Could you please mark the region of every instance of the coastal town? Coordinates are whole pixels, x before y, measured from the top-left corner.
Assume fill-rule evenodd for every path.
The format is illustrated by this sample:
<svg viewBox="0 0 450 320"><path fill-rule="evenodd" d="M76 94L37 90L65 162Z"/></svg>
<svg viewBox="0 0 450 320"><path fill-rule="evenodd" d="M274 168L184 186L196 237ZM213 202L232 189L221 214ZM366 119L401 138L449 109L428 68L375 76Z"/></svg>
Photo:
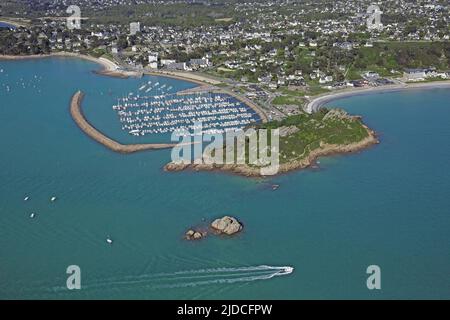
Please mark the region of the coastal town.
<svg viewBox="0 0 450 320"><path fill-rule="evenodd" d="M131 72L169 73L209 83L252 101L262 109L270 121L301 113L315 96L353 88L366 88L450 79L449 5L446 1L432 0L419 2L410 0L380 2L381 28L371 28L367 23L371 13L367 10L372 3L368 1L321 1L319 6L316 1L227 2L223 1L132 1L126 0L94 1L78 1L80 12L80 28L70 28L66 1L23 1L6 2L0 5L0 20L10 24L0 30L0 54L13 56L51 54L65 52L106 59L114 63L118 69ZM127 10L127 15L119 15L120 10Z"/></svg>

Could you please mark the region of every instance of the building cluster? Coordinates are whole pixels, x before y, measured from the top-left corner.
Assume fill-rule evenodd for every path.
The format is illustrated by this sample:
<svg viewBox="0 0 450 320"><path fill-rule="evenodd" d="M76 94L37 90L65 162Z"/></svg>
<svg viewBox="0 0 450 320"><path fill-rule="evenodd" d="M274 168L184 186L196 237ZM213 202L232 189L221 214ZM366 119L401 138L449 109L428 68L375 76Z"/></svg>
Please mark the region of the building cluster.
<svg viewBox="0 0 450 320"><path fill-rule="evenodd" d="M66 9L71 3L66 0L23 0L27 5L21 6L15 14L19 17L26 17L31 11L39 13L39 19L34 15L32 25L11 30L9 37L1 37L0 54L33 54L66 51L108 57L121 64L123 68L138 69L155 69L190 71L201 70L207 73L227 78L240 84L246 84L248 97L267 98L267 92L251 87L256 83L258 87L273 91L280 87L296 89L313 84L330 89L349 86L381 85L390 81L371 70L370 65L361 67L356 76L360 79L348 78L349 67L360 50L373 48L375 44L416 41L423 42L449 42L450 6L446 0L390 0L378 2L382 24L380 28L368 28L367 21L372 17L367 8L374 3L370 0L352 1L348 0L262 1L229 2L220 0L196 2L195 5L219 7L230 16L223 17L216 23L186 25L173 23L149 23L158 12L142 12L142 17L132 16L127 22L104 22L101 18L105 11L126 6L153 5L156 10L179 4L192 4L192 0L168 1L132 0L83 0L76 2L82 9L82 29L68 31L65 19L57 19L53 17L67 17ZM412 82L417 79L446 78L449 73L435 70L432 65L429 69L388 70L397 75L404 74L405 79Z"/></svg>

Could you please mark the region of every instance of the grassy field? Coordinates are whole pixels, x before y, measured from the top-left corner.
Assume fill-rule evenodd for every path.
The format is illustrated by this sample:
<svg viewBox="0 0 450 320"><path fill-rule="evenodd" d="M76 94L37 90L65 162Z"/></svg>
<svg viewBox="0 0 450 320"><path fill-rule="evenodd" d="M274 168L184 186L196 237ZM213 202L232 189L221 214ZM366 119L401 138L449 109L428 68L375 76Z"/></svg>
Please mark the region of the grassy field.
<svg viewBox="0 0 450 320"><path fill-rule="evenodd" d="M278 96L273 99L272 103L275 105L297 105L302 106L304 102L303 103L303 99L302 99L297 96L293 96L287 95L289 96Z"/></svg>
<svg viewBox="0 0 450 320"><path fill-rule="evenodd" d="M287 117L281 121L274 121L259 125L258 128L274 129L284 127L295 127L300 130L285 137L280 137L280 162L283 163L304 158L313 150L319 148L321 143L343 145L358 142L367 137L368 133L360 119L347 115L345 111L334 109L331 110L323 109L321 111L313 114L304 114ZM327 116L330 111L331 113Z"/></svg>
<svg viewBox="0 0 450 320"><path fill-rule="evenodd" d="M307 89L303 90L290 90L286 87L282 87L277 90L278 96L273 99L272 102L273 105L292 105L303 106L305 103L305 96L313 96L324 93L329 92L329 90L321 87L321 86L314 84L310 84Z"/></svg>
<svg viewBox="0 0 450 320"><path fill-rule="evenodd" d="M314 114L301 114L287 117L280 121L273 121L253 126L256 129L267 129L268 146L272 146L270 131L276 129L280 129L279 146L280 164L289 163L307 158L312 151L323 148L323 144L330 145L345 146L362 141L369 135L368 131L360 119L360 118L348 115L344 110L338 109L331 109L329 110L325 108ZM245 156L245 163L250 167L257 167L257 165L249 163L249 139L248 135L246 139ZM237 150L234 148L234 153L235 161L237 158ZM225 161L226 148L225 148L222 155ZM214 149L211 149L211 156L215 155Z"/></svg>

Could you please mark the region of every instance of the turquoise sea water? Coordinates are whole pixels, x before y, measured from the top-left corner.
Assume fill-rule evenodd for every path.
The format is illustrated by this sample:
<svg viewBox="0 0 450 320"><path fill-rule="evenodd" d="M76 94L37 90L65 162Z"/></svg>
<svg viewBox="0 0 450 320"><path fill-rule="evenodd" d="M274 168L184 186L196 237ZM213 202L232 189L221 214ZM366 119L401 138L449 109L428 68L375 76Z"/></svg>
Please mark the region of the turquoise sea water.
<svg viewBox="0 0 450 320"><path fill-rule="evenodd" d="M450 172L447 168L450 158L450 90L426 90L360 96L334 101L332 105L343 107L352 113L362 115L366 123L380 134L381 144L357 154L320 159L320 169L299 171L269 179L248 179L227 174L202 172L164 173L161 168L170 160L170 150L154 151L125 155L113 153L84 135L69 116L68 106L71 95L80 88L87 94L83 105L87 117L93 124L123 142L139 141L120 131L120 125L111 107L114 97L137 87L142 80L102 77L91 72L99 67L87 61L62 58L0 63L0 128L1 146L0 167L0 298L81 299L92 298L187 299L256 298L266 299L347 298L369 299L388 298L450 298ZM240 235L228 239L211 236L199 242L188 242L181 239L186 229L225 214L235 215L245 223L245 229ZM366 286L366 267L373 264L380 265L382 274L382 291L369 291ZM80 265L82 276L82 290L66 290L66 268L70 265ZM251 268L260 265L295 267L291 275L262 279L273 271ZM190 88L193 84L160 78L180 89ZM269 186L280 183L280 188L273 192ZM115 242L109 246L105 240L109 235ZM54 194L59 198L53 204L49 200ZM36 218L29 219L30 212L36 212ZM22 201L27 194L30 201Z"/></svg>

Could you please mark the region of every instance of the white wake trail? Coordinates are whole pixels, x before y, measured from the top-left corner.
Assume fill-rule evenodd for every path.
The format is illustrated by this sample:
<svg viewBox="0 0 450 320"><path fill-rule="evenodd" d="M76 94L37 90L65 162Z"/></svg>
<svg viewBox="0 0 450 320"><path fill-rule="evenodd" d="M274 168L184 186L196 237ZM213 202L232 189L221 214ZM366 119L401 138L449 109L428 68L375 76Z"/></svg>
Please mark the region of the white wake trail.
<svg viewBox="0 0 450 320"><path fill-rule="evenodd" d="M230 284L238 282L250 282L260 280L267 280L277 276L287 275L293 273L293 267L287 266L277 266L259 265L261 266L237 267L212 268L193 270L180 271L169 273L147 274L136 276L130 276L118 278L103 279L98 281L91 282L84 286L84 289L96 290L106 287L125 287L142 286L153 289L168 288L177 288L216 284Z"/></svg>

